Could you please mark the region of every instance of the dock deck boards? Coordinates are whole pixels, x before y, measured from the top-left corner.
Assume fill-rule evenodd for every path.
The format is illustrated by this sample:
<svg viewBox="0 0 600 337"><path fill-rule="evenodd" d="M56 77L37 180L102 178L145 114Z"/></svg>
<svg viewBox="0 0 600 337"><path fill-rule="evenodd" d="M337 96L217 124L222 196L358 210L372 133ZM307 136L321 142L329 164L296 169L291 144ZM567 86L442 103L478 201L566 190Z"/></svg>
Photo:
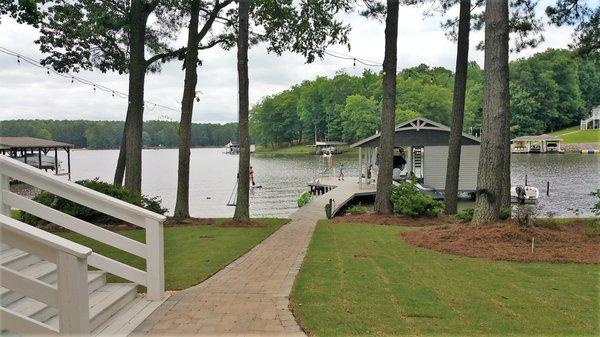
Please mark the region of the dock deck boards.
<svg viewBox="0 0 600 337"><path fill-rule="evenodd" d="M342 181L335 178L324 178L319 180L318 182L314 181L309 183L309 185L318 186L323 186L332 187L332 189L321 195L316 196L310 203L318 203L324 209L325 205L329 202L329 199L333 199L334 203L332 211L332 215L336 215L345 205L356 197L363 196L375 195L376 191L376 183L367 184L363 181L362 188L358 182L358 177L348 177ZM302 212L301 208L298 212Z"/></svg>

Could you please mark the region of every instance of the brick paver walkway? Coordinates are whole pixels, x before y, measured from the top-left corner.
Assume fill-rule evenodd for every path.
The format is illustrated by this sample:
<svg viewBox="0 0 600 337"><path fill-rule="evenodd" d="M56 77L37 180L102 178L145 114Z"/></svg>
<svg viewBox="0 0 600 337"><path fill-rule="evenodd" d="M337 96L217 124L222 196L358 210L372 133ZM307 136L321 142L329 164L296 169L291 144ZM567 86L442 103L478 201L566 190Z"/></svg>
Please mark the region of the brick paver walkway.
<svg viewBox="0 0 600 337"><path fill-rule="evenodd" d="M172 296L137 328L134 334L179 335L192 335L211 336L232 334L242 336L305 336L288 308L288 299L292 286L305 254L317 220L325 217L323 207L329 198L336 198L340 200L358 187L354 178L352 182L341 183L339 187L313 201L291 215L291 221L254 248L209 279L198 285L179 292Z"/></svg>

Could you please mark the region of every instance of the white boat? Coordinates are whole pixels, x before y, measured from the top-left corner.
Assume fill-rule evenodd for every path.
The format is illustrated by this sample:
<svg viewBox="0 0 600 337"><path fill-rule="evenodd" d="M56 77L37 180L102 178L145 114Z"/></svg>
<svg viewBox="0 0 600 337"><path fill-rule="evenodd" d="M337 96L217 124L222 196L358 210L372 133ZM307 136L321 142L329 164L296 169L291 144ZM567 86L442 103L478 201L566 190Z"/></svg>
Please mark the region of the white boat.
<svg viewBox="0 0 600 337"><path fill-rule="evenodd" d="M511 186L511 202L514 203L537 204L539 197L539 191L536 187L528 186Z"/></svg>

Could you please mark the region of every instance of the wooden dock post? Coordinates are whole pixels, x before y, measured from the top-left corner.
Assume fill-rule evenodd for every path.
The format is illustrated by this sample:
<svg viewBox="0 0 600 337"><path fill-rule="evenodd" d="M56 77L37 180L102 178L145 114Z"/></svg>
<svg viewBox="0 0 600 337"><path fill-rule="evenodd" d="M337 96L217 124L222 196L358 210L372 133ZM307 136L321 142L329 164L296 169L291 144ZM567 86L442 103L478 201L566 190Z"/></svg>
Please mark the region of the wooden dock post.
<svg viewBox="0 0 600 337"><path fill-rule="evenodd" d="M548 180L547 182L546 195L549 196L549 191L550 183Z"/></svg>
<svg viewBox="0 0 600 337"><path fill-rule="evenodd" d="M528 186L528 177L526 173L525 178L525 186Z"/></svg>

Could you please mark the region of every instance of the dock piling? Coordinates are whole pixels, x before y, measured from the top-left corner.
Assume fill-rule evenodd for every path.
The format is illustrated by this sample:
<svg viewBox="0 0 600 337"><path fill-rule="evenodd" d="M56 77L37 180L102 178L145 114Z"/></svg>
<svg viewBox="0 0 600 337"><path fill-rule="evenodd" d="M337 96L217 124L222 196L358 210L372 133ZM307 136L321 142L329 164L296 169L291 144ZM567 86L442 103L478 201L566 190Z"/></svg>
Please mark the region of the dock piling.
<svg viewBox="0 0 600 337"><path fill-rule="evenodd" d="M551 182L547 181L546 191L546 195L549 196L549 193L550 183Z"/></svg>

